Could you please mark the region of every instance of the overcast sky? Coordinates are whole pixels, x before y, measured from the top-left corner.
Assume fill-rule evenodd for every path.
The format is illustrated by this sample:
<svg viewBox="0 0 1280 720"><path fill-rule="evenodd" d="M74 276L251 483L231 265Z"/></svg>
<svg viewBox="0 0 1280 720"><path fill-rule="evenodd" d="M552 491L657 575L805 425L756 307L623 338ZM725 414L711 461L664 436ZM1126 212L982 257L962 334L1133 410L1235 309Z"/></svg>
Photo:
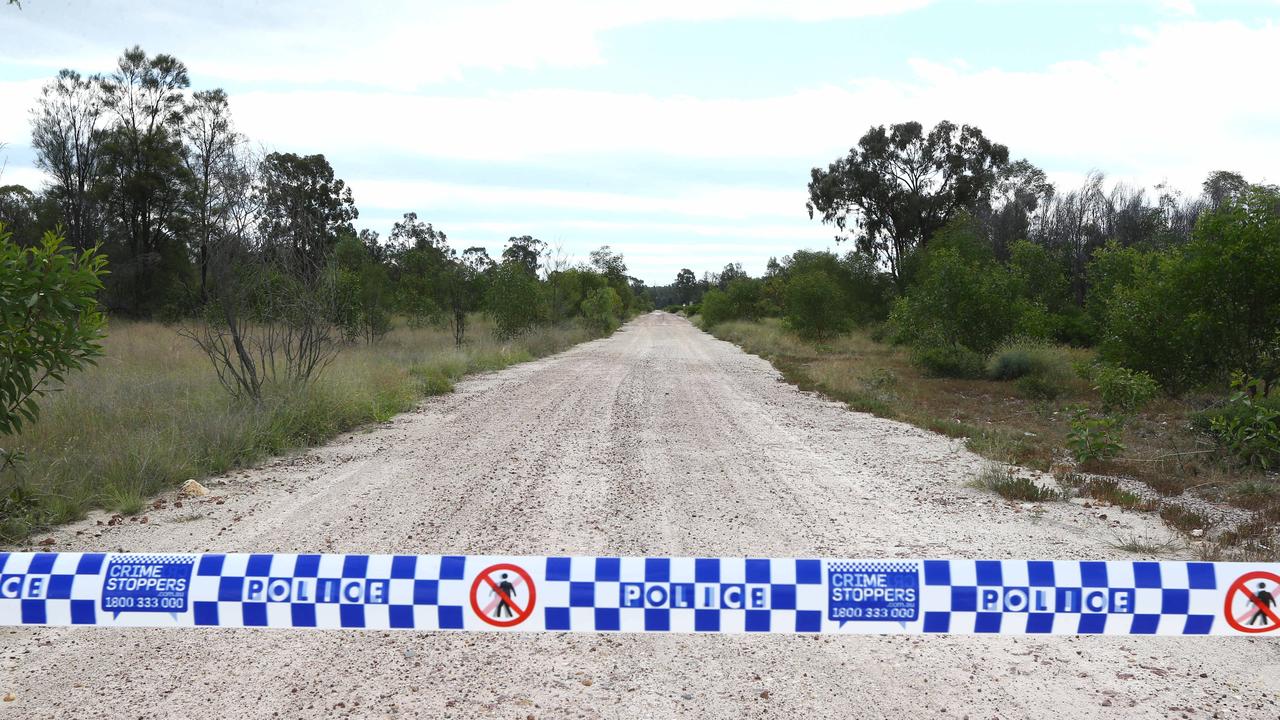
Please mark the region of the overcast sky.
<svg viewBox="0 0 1280 720"><path fill-rule="evenodd" d="M712 271L734 260L758 274L770 256L832 245L832 230L808 219L804 206L809 169L845 153L869 126L910 120L969 122L1070 186L1091 169L1147 186L1165 182L1193 193L1209 170L1235 169L1253 180L1280 181L1280 2L996 2L849 0L539 0L535 2L365 2L317 0L130 2L24 0L22 10L0 6L0 159L7 164L1 183L43 184L29 148L29 110L40 87L61 68L107 73L126 45L175 55L189 66L193 89L225 88L239 130L271 150L324 154L353 189L363 226L385 233L408 210L444 230L456 246L484 245L495 255L510 235L533 234L581 259L602 243L623 252L633 273L651 284L668 284L681 267Z"/></svg>

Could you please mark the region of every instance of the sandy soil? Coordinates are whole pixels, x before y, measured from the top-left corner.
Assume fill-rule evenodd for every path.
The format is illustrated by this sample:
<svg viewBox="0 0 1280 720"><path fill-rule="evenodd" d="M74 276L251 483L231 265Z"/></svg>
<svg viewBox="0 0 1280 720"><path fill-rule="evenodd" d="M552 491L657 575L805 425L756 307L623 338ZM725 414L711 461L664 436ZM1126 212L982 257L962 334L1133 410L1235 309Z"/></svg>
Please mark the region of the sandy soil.
<svg viewBox="0 0 1280 720"><path fill-rule="evenodd" d="M1109 517L1065 502L1029 510L965 485L982 462L954 441L919 429L857 413L784 384L768 363L702 333L680 318L656 313L633 321L617 334L559 355L472 380L381 427L210 484L217 497L149 512L147 524L99 525L100 515L57 532L59 550L725 555L738 556L1133 558L1109 546L1121 535L1165 536L1151 517L1107 510ZM13 692L17 700L0 703L0 717L672 717L1277 717L1280 668L1275 641L1248 639L581 635L202 630L0 629L0 693Z"/></svg>

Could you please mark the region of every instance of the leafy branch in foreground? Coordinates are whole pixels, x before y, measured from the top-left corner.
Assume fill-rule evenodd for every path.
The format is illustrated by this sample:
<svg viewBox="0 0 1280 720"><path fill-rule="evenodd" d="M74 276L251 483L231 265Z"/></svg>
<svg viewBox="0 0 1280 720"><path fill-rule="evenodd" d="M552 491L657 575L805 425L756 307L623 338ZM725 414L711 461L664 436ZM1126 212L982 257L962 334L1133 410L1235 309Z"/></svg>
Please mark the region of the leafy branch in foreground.
<svg viewBox="0 0 1280 720"><path fill-rule="evenodd" d="M47 393L49 381L61 383L68 371L77 370L100 355L105 319L96 301L107 261L95 248L77 252L64 246L61 234L47 231L38 247L21 248L10 241L10 235L0 223L0 435L14 435L39 416L38 399ZM0 466L11 465L15 458L0 448Z"/></svg>

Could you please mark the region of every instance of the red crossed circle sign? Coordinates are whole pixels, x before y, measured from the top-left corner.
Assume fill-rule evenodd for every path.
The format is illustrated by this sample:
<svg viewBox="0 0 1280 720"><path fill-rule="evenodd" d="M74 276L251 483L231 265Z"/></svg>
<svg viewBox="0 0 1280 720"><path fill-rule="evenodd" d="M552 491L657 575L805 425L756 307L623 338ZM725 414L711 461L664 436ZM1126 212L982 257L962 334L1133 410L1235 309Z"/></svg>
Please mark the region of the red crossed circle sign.
<svg viewBox="0 0 1280 720"><path fill-rule="evenodd" d="M1273 631L1280 627L1280 616L1277 612L1277 608L1261 600L1246 585L1251 581L1270 581L1273 591L1280 587L1280 575L1265 571L1253 571L1245 574L1232 583L1227 592L1224 605L1224 613L1227 623L1236 630L1247 633L1260 633ZM1241 614L1236 616L1234 608L1237 593L1242 593L1248 602ZM1249 625L1260 611L1265 622L1260 626Z"/></svg>
<svg viewBox="0 0 1280 720"><path fill-rule="evenodd" d="M490 566L479 573L473 582L470 593L470 602L474 613L484 622L499 627L510 627L520 624L531 616L536 602L536 588L530 575L522 568L513 564L501 563ZM502 617L505 609L506 619ZM511 574L516 576L513 580Z"/></svg>

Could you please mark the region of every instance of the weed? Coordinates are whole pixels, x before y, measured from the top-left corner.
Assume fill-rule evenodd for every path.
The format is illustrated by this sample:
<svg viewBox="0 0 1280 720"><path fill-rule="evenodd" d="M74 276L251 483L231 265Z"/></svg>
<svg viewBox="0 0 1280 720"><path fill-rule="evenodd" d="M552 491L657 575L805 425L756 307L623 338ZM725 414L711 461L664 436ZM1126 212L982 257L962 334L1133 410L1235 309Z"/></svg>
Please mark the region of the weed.
<svg viewBox="0 0 1280 720"><path fill-rule="evenodd" d="M1148 373L1141 371L1133 371L1123 367L1109 364L1099 364L1093 368L1092 378L1096 384L1094 388L1102 398L1104 411L1131 414L1137 411L1154 399L1159 389L1157 383Z"/></svg>
<svg viewBox="0 0 1280 720"><path fill-rule="evenodd" d="M1058 500L1063 497L1057 490L1043 487L1030 478L1017 475L1014 469L1006 468L994 463L987 463L979 473L974 482L976 486L992 491L1004 498L1017 501L1041 502Z"/></svg>
<svg viewBox="0 0 1280 720"><path fill-rule="evenodd" d="M936 418L931 418L924 423L924 427L929 430L953 438L968 438L976 435L977 431L975 427L954 419Z"/></svg>
<svg viewBox="0 0 1280 720"><path fill-rule="evenodd" d="M1118 418L1110 417L1096 418L1089 416L1086 409L1078 406L1073 411L1070 423L1071 428L1067 435L1067 443L1076 461L1081 463L1106 460L1115 456L1125 448L1119 439L1120 422Z"/></svg>
<svg viewBox="0 0 1280 720"><path fill-rule="evenodd" d="M1261 510L1275 505L1280 504L1280 488L1275 481L1263 480L1247 480L1236 484L1230 487L1227 492L1230 502L1235 506L1251 510Z"/></svg>
<svg viewBox="0 0 1280 720"><path fill-rule="evenodd" d="M1035 339L1013 339L1005 343L993 353L986 365L986 376L993 380L1017 380L1016 386L1019 396L1033 400L1053 400L1068 392L1072 384L1070 358L1066 350Z"/></svg>
<svg viewBox="0 0 1280 720"><path fill-rule="evenodd" d="M1112 478L1093 478L1085 482L1081 489L1084 495L1109 504L1126 509L1143 509L1148 506L1138 495L1120 488L1118 481Z"/></svg>
<svg viewBox="0 0 1280 720"><path fill-rule="evenodd" d="M977 378L983 375L983 362L981 356L966 348L955 346L918 348L913 354L913 360L926 374L932 377L961 378Z"/></svg>
<svg viewBox="0 0 1280 720"><path fill-rule="evenodd" d="M1280 465L1280 408L1255 400L1261 384L1260 380L1248 378L1237 372L1232 382L1233 393L1222 413L1214 416L1209 421L1210 429L1230 455L1243 465L1269 469Z"/></svg>
<svg viewBox="0 0 1280 720"><path fill-rule="evenodd" d="M1183 543L1178 537L1170 537L1162 541L1150 540L1133 533L1126 535L1117 535L1107 543L1110 548L1120 551L1133 553L1146 556L1158 556L1170 554L1182 548Z"/></svg>
<svg viewBox="0 0 1280 720"><path fill-rule="evenodd" d="M1169 503L1160 508L1160 515L1163 521L1172 528L1188 534L1195 530L1206 530L1211 526L1210 519L1198 512L1181 505Z"/></svg>

